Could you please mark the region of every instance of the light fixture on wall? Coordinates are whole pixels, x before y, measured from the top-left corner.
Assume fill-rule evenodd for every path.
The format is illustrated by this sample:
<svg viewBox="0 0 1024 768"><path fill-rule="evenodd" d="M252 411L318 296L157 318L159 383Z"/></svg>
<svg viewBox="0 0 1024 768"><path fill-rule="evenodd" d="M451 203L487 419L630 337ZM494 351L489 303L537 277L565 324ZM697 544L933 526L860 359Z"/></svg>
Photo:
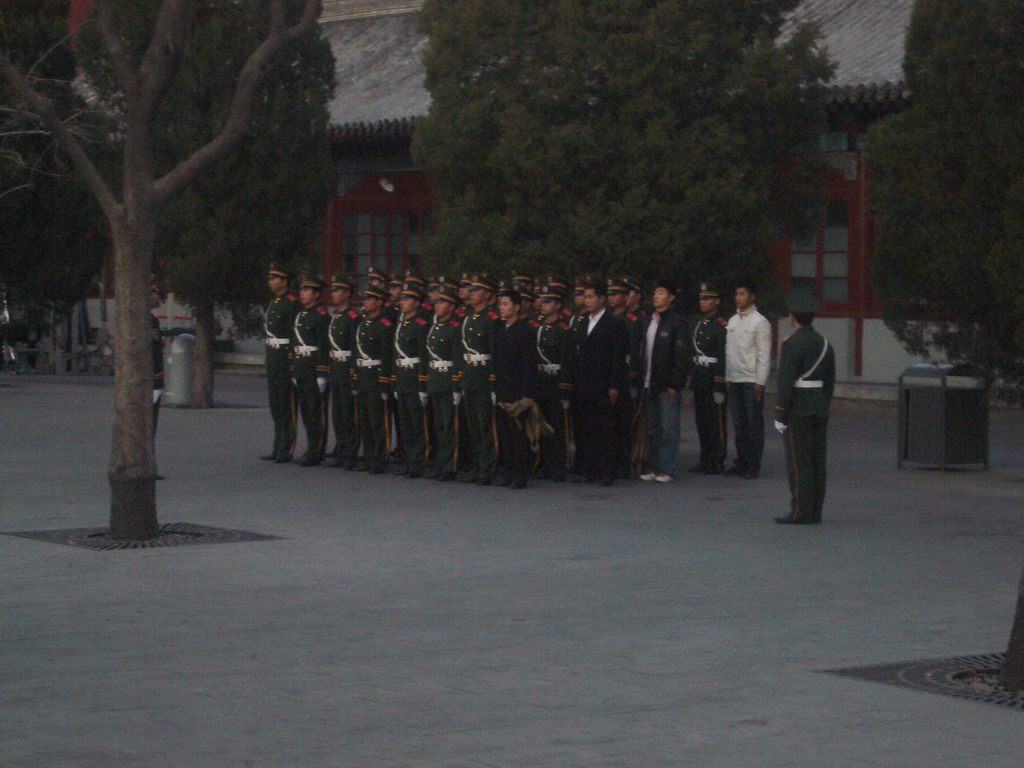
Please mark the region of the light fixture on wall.
<svg viewBox="0 0 1024 768"><path fill-rule="evenodd" d="M394 184L388 179L383 177L379 179L379 183L383 190L389 193L394 192Z"/></svg>

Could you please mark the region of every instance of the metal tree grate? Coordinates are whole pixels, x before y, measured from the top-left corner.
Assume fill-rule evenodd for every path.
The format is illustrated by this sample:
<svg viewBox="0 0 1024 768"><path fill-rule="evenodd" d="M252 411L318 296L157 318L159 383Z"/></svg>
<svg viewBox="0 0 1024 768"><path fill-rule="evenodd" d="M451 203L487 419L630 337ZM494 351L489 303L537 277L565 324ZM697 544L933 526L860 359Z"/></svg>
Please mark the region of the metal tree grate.
<svg viewBox="0 0 1024 768"><path fill-rule="evenodd" d="M206 544L219 544L274 540L280 540L281 537L233 529L218 528L186 523L170 523L160 525L158 537L150 540L122 541L112 539L107 528L86 528L33 531L6 532L2 534L95 550L136 550Z"/></svg>
<svg viewBox="0 0 1024 768"><path fill-rule="evenodd" d="M961 698L1024 711L1024 693L1008 692L998 687L996 680L1005 656L1002 652L910 661L880 665L866 666L826 670L820 672Z"/></svg>

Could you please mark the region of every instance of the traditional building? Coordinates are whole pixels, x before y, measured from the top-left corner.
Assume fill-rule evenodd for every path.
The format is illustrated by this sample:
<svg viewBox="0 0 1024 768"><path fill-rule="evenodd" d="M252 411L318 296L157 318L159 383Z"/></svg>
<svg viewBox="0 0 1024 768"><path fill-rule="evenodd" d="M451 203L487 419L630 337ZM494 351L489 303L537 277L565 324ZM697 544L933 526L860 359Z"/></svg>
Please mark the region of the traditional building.
<svg viewBox="0 0 1024 768"><path fill-rule="evenodd" d="M871 384L891 384L911 359L884 326L869 279L877 227L867 205L868 175L864 164L865 130L876 118L902 108L910 97L902 83L903 44L914 0L878 0L869 4L841 0L805 0L786 22L783 38L800 22L811 21L819 24L827 50L838 66L827 99L828 131L819 138L830 168L823 183L827 199L815 234L803 240L782 240L773 247L781 287L804 286L813 289L824 303L819 326L835 344L839 379L868 396L886 394ZM427 180L410 159L409 148L415 118L427 113L431 97L424 87L423 53L427 44L415 12L421 3L410 0L326 0L322 21L338 62L338 87L331 106L333 147L341 170L340 183L327 217L324 259L324 273L340 268L361 276L372 265L392 272L417 263L422 235L431 230L433 201Z"/></svg>

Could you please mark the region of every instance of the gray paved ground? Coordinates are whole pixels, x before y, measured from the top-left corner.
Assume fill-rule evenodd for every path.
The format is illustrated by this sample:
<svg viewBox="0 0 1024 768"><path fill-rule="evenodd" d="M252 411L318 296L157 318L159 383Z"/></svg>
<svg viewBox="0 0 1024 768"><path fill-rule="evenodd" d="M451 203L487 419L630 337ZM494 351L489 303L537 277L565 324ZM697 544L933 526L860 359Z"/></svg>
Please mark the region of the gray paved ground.
<svg viewBox="0 0 1024 768"><path fill-rule="evenodd" d="M817 673L825 668L1004 650L1020 572L1024 462L1020 413L994 414L992 472L896 471L892 407L847 403L838 406L831 433L833 479L823 527L774 526L786 500L778 440L770 435L766 471L760 481L688 476L676 484L602 488L544 484L520 492L262 463L255 458L269 445L269 411L239 406L202 412L164 410L159 437L161 519L247 529L285 537L277 541L106 554L0 535L0 765L4 768L372 768L394 766L636 766L1014 767L1024 764L1024 712ZM105 520L110 393L108 381L0 378L0 531L103 525ZM263 379L221 377L219 399L237 406L262 405ZM686 412L683 463L693 460L693 431Z"/></svg>

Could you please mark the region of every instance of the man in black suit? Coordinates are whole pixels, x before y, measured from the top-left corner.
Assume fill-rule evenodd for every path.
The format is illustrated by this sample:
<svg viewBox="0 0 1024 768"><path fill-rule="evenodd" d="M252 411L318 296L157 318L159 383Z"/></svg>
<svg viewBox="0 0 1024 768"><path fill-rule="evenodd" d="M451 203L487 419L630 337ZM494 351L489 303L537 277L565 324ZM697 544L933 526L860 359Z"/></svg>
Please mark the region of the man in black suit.
<svg viewBox="0 0 1024 768"><path fill-rule="evenodd" d="M579 433L576 437L577 449L584 445L583 464L580 468L586 482L600 482L605 486L613 486L617 471L616 461L619 443L624 436L619 434L616 406L620 396L628 385L626 359L628 343L628 332L622 321L606 310L606 285L601 281L590 281L584 285L584 305L588 316L577 325L577 350L578 358L577 375L574 391L580 420Z"/></svg>
<svg viewBox="0 0 1024 768"><path fill-rule="evenodd" d="M523 426L507 413L503 406L520 401L529 408L534 405L538 387L537 355L532 328L519 314L525 300L514 286L503 285L498 293L498 313L503 321L497 330L494 342L494 391L496 399L495 422L498 437L500 454L505 475L497 484L517 489L525 488L534 462L534 455Z"/></svg>

